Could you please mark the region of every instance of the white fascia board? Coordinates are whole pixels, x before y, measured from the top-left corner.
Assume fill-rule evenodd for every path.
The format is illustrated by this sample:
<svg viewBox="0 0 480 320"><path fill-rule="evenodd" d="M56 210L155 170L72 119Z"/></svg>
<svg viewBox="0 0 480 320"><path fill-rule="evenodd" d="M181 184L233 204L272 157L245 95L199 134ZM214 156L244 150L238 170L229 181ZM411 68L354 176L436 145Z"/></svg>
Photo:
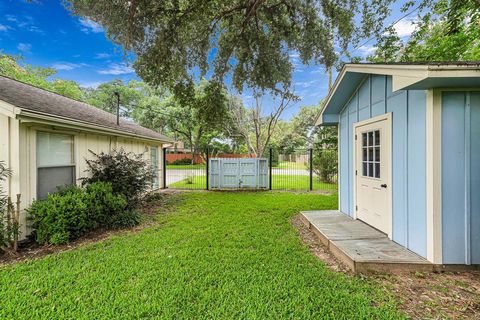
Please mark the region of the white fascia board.
<svg viewBox="0 0 480 320"><path fill-rule="evenodd" d="M21 109L9 103L2 100L0 100L0 114L13 118L15 118L16 114L19 114Z"/></svg>

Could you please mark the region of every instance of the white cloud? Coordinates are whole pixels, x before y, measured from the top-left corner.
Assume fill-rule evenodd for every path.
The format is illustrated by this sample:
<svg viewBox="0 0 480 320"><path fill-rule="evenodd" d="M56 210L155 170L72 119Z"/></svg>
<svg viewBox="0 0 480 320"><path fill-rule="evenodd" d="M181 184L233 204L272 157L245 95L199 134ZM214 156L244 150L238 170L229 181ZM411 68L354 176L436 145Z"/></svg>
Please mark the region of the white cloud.
<svg viewBox="0 0 480 320"><path fill-rule="evenodd" d="M23 29L28 31L37 33L42 34L44 34L44 31L37 26L35 24L35 20L30 16L26 16L18 17L14 15L6 15L4 18L5 21L9 22L10 26L4 26L11 29L12 27L14 28Z"/></svg>
<svg viewBox="0 0 480 320"><path fill-rule="evenodd" d="M98 71L99 74L110 75L118 75L134 73L134 69L129 66L125 64L119 64L114 63L110 64L108 69Z"/></svg>
<svg viewBox="0 0 480 320"><path fill-rule="evenodd" d="M320 68L310 71L310 74L325 74L327 73L325 69L323 68Z"/></svg>
<svg viewBox="0 0 480 320"><path fill-rule="evenodd" d="M91 32L96 33L100 33L104 31L103 27L99 24L87 18L80 18L79 21L82 26L81 30L86 33L90 33Z"/></svg>
<svg viewBox="0 0 480 320"><path fill-rule="evenodd" d="M6 21L13 22L18 22L18 19L13 15L6 15L5 18Z"/></svg>
<svg viewBox="0 0 480 320"><path fill-rule="evenodd" d="M31 46L32 48L31 44L25 43L20 43L17 45L17 49L22 52L25 53L30 53L31 51Z"/></svg>
<svg viewBox="0 0 480 320"><path fill-rule="evenodd" d="M295 85L300 87L303 88L307 88L315 86L316 83L318 83L318 80L311 80L309 81L303 81L295 82Z"/></svg>
<svg viewBox="0 0 480 320"><path fill-rule="evenodd" d="M377 48L375 46L369 45L362 45L357 49L362 57L365 57L369 55L374 54Z"/></svg>
<svg viewBox="0 0 480 320"><path fill-rule="evenodd" d="M8 30L8 26L0 24L0 31L7 31Z"/></svg>
<svg viewBox="0 0 480 320"><path fill-rule="evenodd" d="M59 62L54 64L51 67L57 70L63 70L67 71L86 66L88 66L87 64L83 63L73 63L63 62Z"/></svg>
<svg viewBox="0 0 480 320"><path fill-rule="evenodd" d="M95 89L104 82L98 81L88 81L86 82L81 82L79 83L81 87L86 88L90 88Z"/></svg>
<svg viewBox="0 0 480 320"><path fill-rule="evenodd" d="M414 31L416 27L417 20L415 19L407 19L405 20L401 20L394 25L394 27L399 37L401 38L410 36Z"/></svg>
<svg viewBox="0 0 480 320"><path fill-rule="evenodd" d="M107 53L97 53L95 56L96 59L107 59L111 57L111 55Z"/></svg>

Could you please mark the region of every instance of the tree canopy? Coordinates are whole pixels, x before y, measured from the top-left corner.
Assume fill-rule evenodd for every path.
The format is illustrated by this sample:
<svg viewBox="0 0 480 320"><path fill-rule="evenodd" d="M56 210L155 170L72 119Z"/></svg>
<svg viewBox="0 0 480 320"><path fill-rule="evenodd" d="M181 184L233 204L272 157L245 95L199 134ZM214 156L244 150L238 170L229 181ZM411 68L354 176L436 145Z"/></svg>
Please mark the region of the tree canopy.
<svg viewBox="0 0 480 320"><path fill-rule="evenodd" d="M379 37L375 54L367 58L369 61L380 62L400 61L404 62L415 61L453 61L480 60L480 0L438 0L429 4L429 11L416 22L416 30L408 40L404 42L399 38L393 27L387 28L386 32Z"/></svg>
<svg viewBox="0 0 480 320"><path fill-rule="evenodd" d="M91 19L104 27L109 38L137 56L134 67L138 75L150 84L164 86L177 94L188 92L193 93L195 79L210 74L212 81L222 82L228 74L234 86L240 93L245 87L276 91L280 86L284 89L289 87L294 66L290 58L291 52L298 52L301 62L321 64L330 67L337 61L338 50L343 51L362 38L383 32L383 21L390 12L388 6L394 0L344 0L340 1L310 0L234 0L230 1L178 0L153 1L149 0L120 1L100 0L66 0L67 6L73 13Z"/></svg>
<svg viewBox="0 0 480 320"><path fill-rule="evenodd" d="M0 53L0 74L4 76L36 86L77 100L82 100L84 96L84 93L78 84L73 81L58 79L50 79L56 74L56 70L52 68L34 67L28 64L22 63L22 58L19 56L13 56Z"/></svg>

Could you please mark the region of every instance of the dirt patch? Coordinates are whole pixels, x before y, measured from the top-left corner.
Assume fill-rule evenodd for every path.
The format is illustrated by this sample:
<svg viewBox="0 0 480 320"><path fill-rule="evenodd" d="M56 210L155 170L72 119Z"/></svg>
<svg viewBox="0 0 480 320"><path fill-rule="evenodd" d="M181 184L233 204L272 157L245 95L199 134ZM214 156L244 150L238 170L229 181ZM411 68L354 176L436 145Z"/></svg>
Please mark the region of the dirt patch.
<svg viewBox="0 0 480 320"><path fill-rule="evenodd" d="M410 272L386 274L377 274L366 276L360 275L376 285L380 285L394 296L398 309L413 319L480 319L480 271L470 271L468 272ZM319 240L314 233L307 228L301 220L300 215L292 217L292 223L299 233L301 239L314 255L320 259L333 270L353 275L351 271L333 256Z"/></svg>
<svg viewBox="0 0 480 320"><path fill-rule="evenodd" d="M158 224L158 220L154 218L159 214L166 214L172 211L178 201L177 197L172 197L179 192L173 191L162 191L149 196L139 210L143 213L144 219L140 225L130 229L111 230L103 229L98 229L87 234L76 240L64 245L40 245L30 240L20 244L18 252L14 253L8 253L0 254L0 266L16 263L28 259L35 259L43 257L47 255L66 251L87 245L103 241L113 236L135 232L138 232L150 226Z"/></svg>

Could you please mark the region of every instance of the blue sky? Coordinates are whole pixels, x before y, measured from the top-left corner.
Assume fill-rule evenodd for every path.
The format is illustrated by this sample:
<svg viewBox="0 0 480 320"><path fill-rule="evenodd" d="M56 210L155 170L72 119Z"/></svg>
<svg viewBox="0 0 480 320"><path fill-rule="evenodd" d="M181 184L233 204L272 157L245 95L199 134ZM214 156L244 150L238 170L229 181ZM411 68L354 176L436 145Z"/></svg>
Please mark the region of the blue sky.
<svg viewBox="0 0 480 320"><path fill-rule="evenodd" d="M56 77L64 79L76 80L83 87L95 87L99 84L114 79L121 79L125 81L138 78L128 62L121 47L115 45L106 38L104 31L99 25L92 21L71 15L59 1L51 0L40 0L29 2L18 0L0 0L0 48L4 53L23 56L26 63L36 66L52 67L58 70ZM327 94L328 78L323 67L312 65L305 66L301 64L296 53L292 52L290 56L296 67L293 77L294 92L301 97L300 101L287 110L283 118L287 119L297 112L299 107L303 105L316 105ZM412 31L412 21L416 15L412 15L394 26L402 37L408 37ZM373 52L375 43L371 41L356 50L356 55L365 56ZM385 24L390 24L402 15L397 8L401 5L397 3L391 18ZM251 105L253 101L249 92L244 92L243 97L246 105ZM265 109L273 102L266 98Z"/></svg>

